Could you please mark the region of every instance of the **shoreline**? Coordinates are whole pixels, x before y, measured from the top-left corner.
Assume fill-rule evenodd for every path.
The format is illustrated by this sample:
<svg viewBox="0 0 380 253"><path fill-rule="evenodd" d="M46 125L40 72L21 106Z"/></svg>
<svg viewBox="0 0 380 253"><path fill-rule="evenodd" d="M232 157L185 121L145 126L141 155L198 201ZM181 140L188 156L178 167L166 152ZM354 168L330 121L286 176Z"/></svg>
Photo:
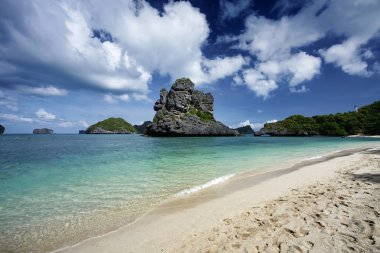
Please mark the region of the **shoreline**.
<svg viewBox="0 0 380 253"><path fill-rule="evenodd" d="M332 153L326 156L307 159L287 168L251 173L245 173L237 175L222 183L178 198L166 201L151 211L145 214L133 222L103 235L87 239L75 245L55 250L50 252L122 252L117 249L129 250L134 252L157 251L158 246L168 250L176 246L168 242L168 238L180 242L180 237L194 230L198 232L204 230L219 221L222 217L238 213L253 202L262 201L275 197L292 187L304 186L316 180L331 177L335 169L329 171L324 168L324 173L310 171L310 167L326 167L326 163L332 163L337 167L336 160L340 161L355 154L372 149L373 148L350 149ZM285 185L279 187L279 183L293 174L303 174L302 179L295 184L290 181ZM263 184L271 190L265 197L259 195L254 191L263 192ZM190 217L199 217L198 221L187 222ZM158 230L157 227L165 227L165 232ZM253 194L249 199L244 195ZM275 187L270 187L276 180ZM234 208L227 208L232 204ZM213 213L211 218L208 214Z"/></svg>

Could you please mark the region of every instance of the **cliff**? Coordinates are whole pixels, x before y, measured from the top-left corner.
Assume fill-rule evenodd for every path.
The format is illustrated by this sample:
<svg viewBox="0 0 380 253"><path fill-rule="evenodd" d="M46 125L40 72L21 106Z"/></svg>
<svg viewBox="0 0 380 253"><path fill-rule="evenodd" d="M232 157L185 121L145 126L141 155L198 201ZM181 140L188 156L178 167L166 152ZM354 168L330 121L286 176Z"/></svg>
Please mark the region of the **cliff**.
<svg viewBox="0 0 380 253"><path fill-rule="evenodd" d="M209 93L204 93L194 89L194 85L190 79L186 78L176 79L169 92L165 89L161 89L160 93L160 97L154 105L154 109L156 112L152 124L147 127L146 134L153 136L234 136L238 135L238 132L215 120L213 115L214 105L214 97Z"/></svg>
<svg viewBox="0 0 380 253"><path fill-rule="evenodd" d="M355 111L326 115L319 115L311 117L307 117L300 115L294 115L289 117L284 120L273 123L266 123L263 128L256 132L255 135L260 136L260 135L283 136L310 136L314 135L335 136L341 136L362 134L369 135L380 135L380 100L370 105L364 106Z"/></svg>
<svg viewBox="0 0 380 253"><path fill-rule="evenodd" d="M0 134L3 134L5 130L5 127L4 126L0 124Z"/></svg>
<svg viewBox="0 0 380 253"><path fill-rule="evenodd" d="M53 134L53 130L51 129L45 128L41 128L43 129L35 129L33 130L33 134Z"/></svg>
<svg viewBox="0 0 380 253"><path fill-rule="evenodd" d="M129 123L123 119L121 118L109 118L107 119L99 122L87 128L86 133L87 134L128 134L135 133L136 129Z"/></svg>

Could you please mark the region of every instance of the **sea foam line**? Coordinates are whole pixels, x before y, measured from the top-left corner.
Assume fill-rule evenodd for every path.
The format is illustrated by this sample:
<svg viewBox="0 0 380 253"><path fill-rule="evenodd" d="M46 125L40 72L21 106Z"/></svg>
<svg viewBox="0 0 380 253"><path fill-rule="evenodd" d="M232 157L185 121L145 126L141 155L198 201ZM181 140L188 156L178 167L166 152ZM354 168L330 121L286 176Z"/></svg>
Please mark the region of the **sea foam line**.
<svg viewBox="0 0 380 253"><path fill-rule="evenodd" d="M181 191L174 195L178 196L182 196L194 193L212 186L215 185L222 183L236 175L234 174L231 174L219 177L218 177L207 182L201 185L195 186L191 188L186 189Z"/></svg>

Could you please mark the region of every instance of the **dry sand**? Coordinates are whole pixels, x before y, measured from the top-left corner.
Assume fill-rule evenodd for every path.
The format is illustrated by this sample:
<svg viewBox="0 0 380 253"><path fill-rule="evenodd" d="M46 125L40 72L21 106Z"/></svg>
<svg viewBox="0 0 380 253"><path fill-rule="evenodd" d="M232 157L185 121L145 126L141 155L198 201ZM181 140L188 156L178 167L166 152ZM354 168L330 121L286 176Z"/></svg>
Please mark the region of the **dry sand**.
<svg viewBox="0 0 380 253"><path fill-rule="evenodd" d="M74 247L67 248L62 252L268 252L380 252L380 149L337 157L306 166L299 166L244 178L236 178L227 183L188 197L167 203L134 223L104 236L87 240Z"/></svg>

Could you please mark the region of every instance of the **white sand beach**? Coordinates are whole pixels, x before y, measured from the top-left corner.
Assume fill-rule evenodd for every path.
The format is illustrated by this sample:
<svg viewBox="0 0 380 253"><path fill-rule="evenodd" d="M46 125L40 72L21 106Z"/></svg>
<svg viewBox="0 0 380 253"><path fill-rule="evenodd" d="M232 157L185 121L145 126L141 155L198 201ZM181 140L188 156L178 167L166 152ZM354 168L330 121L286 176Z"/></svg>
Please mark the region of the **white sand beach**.
<svg viewBox="0 0 380 253"><path fill-rule="evenodd" d="M297 165L291 168L273 171L260 174L234 178L225 183L173 201L162 204L159 208L149 213L132 224L100 237L89 239L72 247L66 248L57 252L380 252L380 148L364 151L352 151L335 154L331 157Z"/></svg>

